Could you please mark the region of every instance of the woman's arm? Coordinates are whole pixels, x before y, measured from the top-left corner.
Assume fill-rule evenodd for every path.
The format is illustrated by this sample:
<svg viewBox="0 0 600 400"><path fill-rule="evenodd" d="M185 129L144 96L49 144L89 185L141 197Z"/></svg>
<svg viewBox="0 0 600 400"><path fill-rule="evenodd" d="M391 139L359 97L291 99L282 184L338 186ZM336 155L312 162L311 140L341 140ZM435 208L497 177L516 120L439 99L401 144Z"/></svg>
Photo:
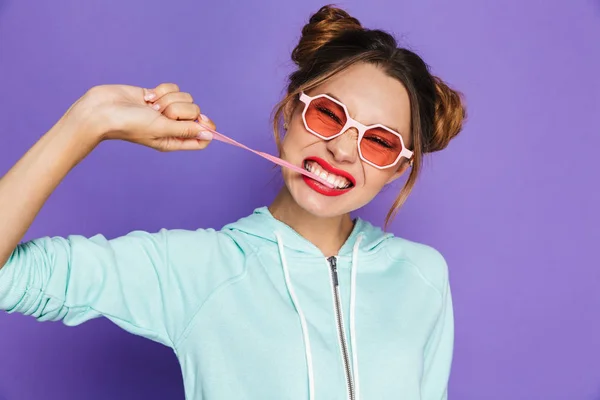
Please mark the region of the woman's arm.
<svg viewBox="0 0 600 400"><path fill-rule="evenodd" d="M448 282L446 282L443 294L443 301L441 311L428 343L425 349L425 355L422 382L422 400L446 400L448 397L448 385L453 355L454 343L454 318L452 298L450 287Z"/></svg>
<svg viewBox="0 0 600 400"><path fill-rule="evenodd" d="M122 85L103 86L91 89L70 108L62 117L0 180L0 269L4 265L19 242L23 237L49 196L70 171L104 139L120 139L152 147L162 151L185 150L197 150L205 148L209 141L197 139L202 129L195 121L200 115L200 110L189 94L180 92L175 84L163 84L152 90Z"/></svg>
<svg viewBox="0 0 600 400"><path fill-rule="evenodd" d="M18 162L0 181L0 300L0 310L33 316L41 321L62 321L68 325L76 325L95 317L105 316L129 332L172 346L182 334L197 308L214 287L238 273L235 269L211 269L215 258L223 258L222 251L231 256L235 251L230 239L212 230L183 231L135 232L109 241L100 234L90 238L74 235L66 237L45 237L19 243L46 200L67 173L104 139L121 139L166 151L205 148L208 142L199 139L200 125L195 121L201 113L189 94L179 92L175 85L162 85L153 90L154 98L148 104L143 97L149 91L129 86L114 86L94 88L80 99Z"/></svg>
<svg viewBox="0 0 600 400"><path fill-rule="evenodd" d="M23 237L47 199L71 169L85 157L100 141L99 132L95 132L87 126L64 117L48 132L17 162L0 181L0 268L4 265L12 252Z"/></svg>

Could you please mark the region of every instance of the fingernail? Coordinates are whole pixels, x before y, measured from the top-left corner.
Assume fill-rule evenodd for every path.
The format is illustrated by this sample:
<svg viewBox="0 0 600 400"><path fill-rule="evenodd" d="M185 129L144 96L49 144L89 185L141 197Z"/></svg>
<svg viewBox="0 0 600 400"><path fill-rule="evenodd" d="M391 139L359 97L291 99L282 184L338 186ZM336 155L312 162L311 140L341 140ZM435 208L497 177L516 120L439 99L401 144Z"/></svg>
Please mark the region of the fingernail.
<svg viewBox="0 0 600 400"><path fill-rule="evenodd" d="M149 92L144 96L144 100L149 101L155 98L156 96L157 95L153 92L151 91L147 91Z"/></svg>
<svg viewBox="0 0 600 400"><path fill-rule="evenodd" d="M213 136L213 135L211 132L207 131L202 131L198 134L197 138L201 140L212 140Z"/></svg>
<svg viewBox="0 0 600 400"><path fill-rule="evenodd" d="M209 121L209 119L206 115L202 114L200 114L201 119L204 121Z"/></svg>
<svg viewBox="0 0 600 400"><path fill-rule="evenodd" d="M157 111L160 109L160 105L159 104L155 104L151 106L153 107L152 108Z"/></svg>

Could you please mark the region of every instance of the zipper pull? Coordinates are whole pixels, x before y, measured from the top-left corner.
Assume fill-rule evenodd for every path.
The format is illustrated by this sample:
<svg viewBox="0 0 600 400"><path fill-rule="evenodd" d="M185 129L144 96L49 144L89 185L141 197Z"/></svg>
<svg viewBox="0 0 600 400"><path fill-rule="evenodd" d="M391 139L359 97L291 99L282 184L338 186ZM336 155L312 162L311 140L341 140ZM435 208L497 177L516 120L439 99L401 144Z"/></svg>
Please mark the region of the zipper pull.
<svg viewBox="0 0 600 400"><path fill-rule="evenodd" d="M336 256L332 256L327 259L330 265L332 272L333 276L334 286L338 286L338 280L337 265L337 261L335 257Z"/></svg>

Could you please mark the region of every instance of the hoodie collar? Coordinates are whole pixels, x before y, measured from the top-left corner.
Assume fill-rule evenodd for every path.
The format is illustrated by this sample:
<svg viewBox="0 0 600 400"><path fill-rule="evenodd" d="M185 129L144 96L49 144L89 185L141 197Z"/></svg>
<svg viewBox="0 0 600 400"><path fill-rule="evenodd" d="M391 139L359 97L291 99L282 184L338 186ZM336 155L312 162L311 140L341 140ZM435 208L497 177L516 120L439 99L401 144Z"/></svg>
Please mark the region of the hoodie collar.
<svg viewBox="0 0 600 400"><path fill-rule="evenodd" d="M288 225L274 218L267 207L263 206L254 210L252 214L227 225L222 229L240 231L253 236L270 241L270 242L277 243L276 231L282 236L286 247L298 252L318 256L323 256L322 252L315 245L295 231ZM338 256L351 256L353 251L354 245L360 233L363 238L359 244L359 252L368 252L374 249L387 239L393 236L392 234L383 232L381 229L360 218L354 218L354 227L350 235L339 251Z"/></svg>

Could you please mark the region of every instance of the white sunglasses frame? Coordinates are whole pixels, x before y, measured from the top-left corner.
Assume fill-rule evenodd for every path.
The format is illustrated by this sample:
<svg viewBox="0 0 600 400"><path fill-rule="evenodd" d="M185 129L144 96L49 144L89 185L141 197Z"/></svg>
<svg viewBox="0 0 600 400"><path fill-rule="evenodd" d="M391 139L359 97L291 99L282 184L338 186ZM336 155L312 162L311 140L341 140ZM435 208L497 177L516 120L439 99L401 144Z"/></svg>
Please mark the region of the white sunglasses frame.
<svg viewBox="0 0 600 400"><path fill-rule="evenodd" d="M356 128L358 132L357 146L360 159L370 165L378 169L386 169L395 166L399 161L403 157L407 158L412 166L413 151L408 150L401 135L397 132L381 124L376 124L367 126L352 118L349 114L347 107L339 101L326 94L319 94L314 96L310 96L301 91L299 99L305 104L302 114L302 118L305 128L310 132L323 140L328 141L340 136L352 127ZM394 162L385 166L379 166L368 160L363 156L360 144L366 131L373 128L382 128L398 137L402 146L402 150ZM343 108L346 115L346 123L339 133L329 137L325 137L313 130L309 127L305 116L310 104L312 101L323 97L332 101Z"/></svg>

